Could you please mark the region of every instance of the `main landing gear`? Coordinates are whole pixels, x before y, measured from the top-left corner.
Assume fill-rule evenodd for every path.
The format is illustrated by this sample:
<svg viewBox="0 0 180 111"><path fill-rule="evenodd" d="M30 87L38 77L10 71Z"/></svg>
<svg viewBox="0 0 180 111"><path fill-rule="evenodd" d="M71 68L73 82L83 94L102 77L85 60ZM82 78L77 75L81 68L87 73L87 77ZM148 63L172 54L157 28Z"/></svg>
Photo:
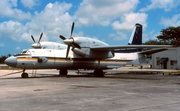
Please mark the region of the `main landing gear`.
<svg viewBox="0 0 180 111"><path fill-rule="evenodd" d="M104 77L104 73L102 69L95 69L94 72L94 77Z"/></svg>
<svg viewBox="0 0 180 111"><path fill-rule="evenodd" d="M23 69L23 73L21 75L22 78L28 78L29 76L27 75L29 74L25 72L25 69Z"/></svg>
<svg viewBox="0 0 180 111"><path fill-rule="evenodd" d="M94 72L94 77L104 77L104 73L102 69L95 69ZM60 69L59 74L59 76L67 76L68 72L67 69Z"/></svg>
<svg viewBox="0 0 180 111"><path fill-rule="evenodd" d="M94 76L97 77L104 77L104 73L102 69L100 69L100 60L98 60L98 65L97 69L94 70Z"/></svg>
<svg viewBox="0 0 180 111"><path fill-rule="evenodd" d="M62 69L59 71L59 75L62 76L67 76L68 72L67 69Z"/></svg>

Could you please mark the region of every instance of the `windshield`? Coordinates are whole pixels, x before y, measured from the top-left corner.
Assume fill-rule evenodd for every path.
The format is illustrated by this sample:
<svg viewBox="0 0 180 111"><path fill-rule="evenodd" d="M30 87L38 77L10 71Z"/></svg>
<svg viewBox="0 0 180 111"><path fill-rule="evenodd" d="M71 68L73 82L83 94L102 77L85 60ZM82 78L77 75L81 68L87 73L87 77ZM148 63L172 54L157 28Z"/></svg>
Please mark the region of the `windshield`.
<svg viewBox="0 0 180 111"><path fill-rule="evenodd" d="M28 50L23 50L23 51L19 53L21 54L30 54L30 51Z"/></svg>
<svg viewBox="0 0 180 111"><path fill-rule="evenodd" d="M27 49L26 49L22 51L18 54L13 55L15 56L20 56L27 55L31 55L31 52Z"/></svg>

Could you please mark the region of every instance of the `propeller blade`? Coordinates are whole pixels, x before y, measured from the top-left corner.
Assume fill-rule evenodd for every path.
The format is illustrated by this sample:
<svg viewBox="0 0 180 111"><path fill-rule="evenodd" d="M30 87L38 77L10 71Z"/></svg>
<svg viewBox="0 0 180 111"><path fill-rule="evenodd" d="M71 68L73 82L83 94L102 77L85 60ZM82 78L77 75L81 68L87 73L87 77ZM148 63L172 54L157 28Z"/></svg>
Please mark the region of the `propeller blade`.
<svg viewBox="0 0 180 111"><path fill-rule="evenodd" d="M39 39L38 43L39 43L42 37L43 33L44 32L42 32Z"/></svg>
<svg viewBox="0 0 180 111"><path fill-rule="evenodd" d="M72 47L75 47L81 49L81 47L76 43L75 43L70 44L74 46Z"/></svg>
<svg viewBox="0 0 180 111"><path fill-rule="evenodd" d="M68 45L66 55L66 60L67 58L69 53L70 47L70 45Z"/></svg>
<svg viewBox="0 0 180 111"><path fill-rule="evenodd" d="M34 43L36 43L34 38L31 34L31 37Z"/></svg>
<svg viewBox="0 0 180 111"><path fill-rule="evenodd" d="M74 29L74 25L75 23L73 21L71 29L71 33L70 37L71 39L72 35Z"/></svg>
<svg viewBox="0 0 180 111"><path fill-rule="evenodd" d="M59 37L63 40L67 39L63 36L61 35L60 35Z"/></svg>

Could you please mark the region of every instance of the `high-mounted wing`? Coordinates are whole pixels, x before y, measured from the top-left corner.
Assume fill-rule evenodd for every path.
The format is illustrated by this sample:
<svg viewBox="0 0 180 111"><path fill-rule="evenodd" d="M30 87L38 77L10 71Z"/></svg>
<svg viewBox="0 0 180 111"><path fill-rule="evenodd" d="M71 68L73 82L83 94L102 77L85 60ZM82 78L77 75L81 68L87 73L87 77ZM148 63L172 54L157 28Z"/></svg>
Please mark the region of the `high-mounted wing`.
<svg viewBox="0 0 180 111"><path fill-rule="evenodd" d="M101 46L91 47L90 49L98 51L106 51L118 49L123 49L132 48L130 49L137 48L166 48L177 47L173 45L123 45L125 46L121 45L123 46Z"/></svg>

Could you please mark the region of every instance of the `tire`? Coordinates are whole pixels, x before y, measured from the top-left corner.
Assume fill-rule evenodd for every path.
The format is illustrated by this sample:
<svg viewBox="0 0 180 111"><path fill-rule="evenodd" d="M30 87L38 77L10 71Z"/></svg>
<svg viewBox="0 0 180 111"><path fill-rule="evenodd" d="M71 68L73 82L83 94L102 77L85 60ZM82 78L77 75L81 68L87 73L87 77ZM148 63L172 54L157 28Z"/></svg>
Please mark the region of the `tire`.
<svg viewBox="0 0 180 111"><path fill-rule="evenodd" d="M59 75L66 76L68 72L66 69L62 69L59 71Z"/></svg>
<svg viewBox="0 0 180 111"><path fill-rule="evenodd" d="M104 77L104 71L103 73L102 69L95 69L94 73L94 77Z"/></svg>
<svg viewBox="0 0 180 111"><path fill-rule="evenodd" d="M21 77L24 78L28 78L28 76L29 78L28 73L22 73Z"/></svg>

